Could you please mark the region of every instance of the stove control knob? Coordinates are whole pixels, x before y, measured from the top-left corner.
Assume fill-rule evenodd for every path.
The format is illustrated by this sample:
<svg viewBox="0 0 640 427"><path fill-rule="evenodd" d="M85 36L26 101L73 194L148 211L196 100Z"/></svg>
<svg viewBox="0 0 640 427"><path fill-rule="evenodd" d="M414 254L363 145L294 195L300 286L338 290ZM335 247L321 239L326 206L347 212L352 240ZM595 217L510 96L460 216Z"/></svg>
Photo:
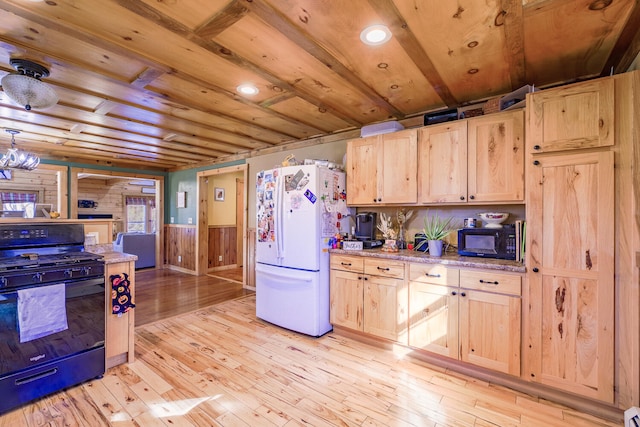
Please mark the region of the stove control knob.
<svg viewBox="0 0 640 427"><path fill-rule="evenodd" d="M68 269L64 271L64 276L68 278L72 278L73 276L73 271L72 269Z"/></svg>
<svg viewBox="0 0 640 427"><path fill-rule="evenodd" d="M33 276L33 280L37 282L42 282L45 274L40 272L36 272Z"/></svg>
<svg viewBox="0 0 640 427"><path fill-rule="evenodd" d="M90 266L86 266L82 268L81 273L86 276L90 274L91 272L91 268Z"/></svg>
<svg viewBox="0 0 640 427"><path fill-rule="evenodd" d="M7 286L7 282L8 282L7 278L3 277L0 277L0 289L1 287L5 287Z"/></svg>

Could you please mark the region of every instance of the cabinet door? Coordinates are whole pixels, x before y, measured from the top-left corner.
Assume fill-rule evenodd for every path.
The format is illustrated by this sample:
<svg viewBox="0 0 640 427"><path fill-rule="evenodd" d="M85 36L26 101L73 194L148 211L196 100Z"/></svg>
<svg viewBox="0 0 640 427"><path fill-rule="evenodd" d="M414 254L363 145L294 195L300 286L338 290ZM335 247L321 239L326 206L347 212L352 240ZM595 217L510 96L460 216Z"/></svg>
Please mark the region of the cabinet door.
<svg viewBox="0 0 640 427"><path fill-rule="evenodd" d="M362 274L337 270L331 270L330 275L330 321L332 325L337 325L346 327L352 329L362 331L363 305L363 285Z"/></svg>
<svg viewBox="0 0 640 427"><path fill-rule="evenodd" d="M523 111L515 111L468 119L468 200L475 202L522 202L524 198L524 117Z"/></svg>
<svg viewBox="0 0 640 427"><path fill-rule="evenodd" d="M106 295L106 326L105 349L107 362L107 368L126 361L133 362L134 352L134 334L135 308L119 316L112 314L112 300L110 275L121 275L125 273L129 276L131 297L135 303L135 276L134 261L109 264L106 265L105 279Z"/></svg>
<svg viewBox="0 0 640 427"><path fill-rule="evenodd" d="M546 152L609 146L614 145L614 80L610 78L605 78L532 93L527 96L528 127L527 132L527 152Z"/></svg>
<svg viewBox="0 0 640 427"><path fill-rule="evenodd" d="M382 173L378 175L381 203L416 203L417 199L417 131L414 129L386 134L381 136L382 152Z"/></svg>
<svg viewBox="0 0 640 427"><path fill-rule="evenodd" d="M419 166L418 176L419 186L419 203L455 203L466 202L467 192L467 121L460 121L444 124L424 127L419 130L418 146Z"/></svg>
<svg viewBox="0 0 640 427"><path fill-rule="evenodd" d="M407 344L408 296L403 280L391 278L374 276L365 276L363 318L363 328L364 332L398 342L402 344Z"/></svg>
<svg viewBox="0 0 640 427"><path fill-rule="evenodd" d="M575 152L560 156L535 156L537 164L530 168L527 204L527 223L536 225L528 227L527 238L527 274L530 287L530 351L528 365L531 379L540 383L611 403L613 399L614 357L614 158L613 152L600 152L584 153Z"/></svg>
<svg viewBox="0 0 640 427"><path fill-rule="evenodd" d="M347 143L346 177L347 195L347 204L352 205L369 205L378 203L378 174L382 172L382 163L379 164L378 159L383 160L380 154L379 135L366 138L351 140Z"/></svg>
<svg viewBox="0 0 640 427"><path fill-rule="evenodd" d="M470 363L490 369L513 375L520 376L521 320L521 303L518 297L461 289L460 294L459 313L460 342L461 360Z"/></svg>
<svg viewBox="0 0 640 427"><path fill-rule="evenodd" d="M409 343L411 347L423 349L445 356L458 359L458 288L417 282L410 282L409 325Z"/></svg>

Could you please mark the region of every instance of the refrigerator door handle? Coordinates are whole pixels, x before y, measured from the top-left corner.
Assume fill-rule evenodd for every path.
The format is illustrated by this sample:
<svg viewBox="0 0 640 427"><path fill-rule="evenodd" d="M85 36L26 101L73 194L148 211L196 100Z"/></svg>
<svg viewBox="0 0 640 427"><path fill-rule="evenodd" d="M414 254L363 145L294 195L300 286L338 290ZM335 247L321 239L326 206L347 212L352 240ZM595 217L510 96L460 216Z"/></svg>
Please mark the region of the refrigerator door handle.
<svg viewBox="0 0 640 427"><path fill-rule="evenodd" d="M276 182L276 199L277 203L276 208L276 213L277 215L275 223L276 231L276 235L277 259L283 259L285 250L284 243L284 196L284 178L279 173Z"/></svg>
<svg viewBox="0 0 640 427"><path fill-rule="evenodd" d="M265 276L267 276L278 280L274 283L285 285L288 283L292 284L301 285L299 284L309 283L313 282L313 276L308 276L297 274L286 274L282 272L274 273L257 268L257 272L258 271Z"/></svg>

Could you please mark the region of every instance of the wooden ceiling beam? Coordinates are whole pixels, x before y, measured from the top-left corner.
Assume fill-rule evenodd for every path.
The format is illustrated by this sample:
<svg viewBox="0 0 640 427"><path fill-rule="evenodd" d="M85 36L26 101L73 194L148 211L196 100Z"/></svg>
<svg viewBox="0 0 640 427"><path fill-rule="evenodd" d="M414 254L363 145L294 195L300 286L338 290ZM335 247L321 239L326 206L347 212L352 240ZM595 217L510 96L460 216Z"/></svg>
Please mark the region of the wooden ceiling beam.
<svg viewBox="0 0 640 427"><path fill-rule="evenodd" d="M195 32L198 36L204 39L212 39L225 30L243 18L249 11L244 1L236 0L232 1L218 13L214 15L196 29Z"/></svg>
<svg viewBox="0 0 640 427"><path fill-rule="evenodd" d="M451 108L457 107L460 103L454 96L431 60L420 44L417 38L408 25L396 7L392 0L368 0L369 3L380 17L385 20L392 33L398 40L400 44L417 67L433 87L435 91L446 105Z"/></svg>

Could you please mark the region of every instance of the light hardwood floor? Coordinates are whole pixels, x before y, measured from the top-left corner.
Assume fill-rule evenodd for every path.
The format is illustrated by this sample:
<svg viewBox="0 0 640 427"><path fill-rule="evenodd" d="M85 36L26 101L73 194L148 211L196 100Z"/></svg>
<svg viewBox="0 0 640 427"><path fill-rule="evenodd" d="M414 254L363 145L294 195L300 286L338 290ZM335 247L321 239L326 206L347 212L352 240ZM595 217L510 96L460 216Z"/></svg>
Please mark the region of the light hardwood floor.
<svg viewBox="0 0 640 427"><path fill-rule="evenodd" d="M136 362L110 369L103 378L63 391L0 417L0 426L345 426L608 426L617 425L533 397L456 374L446 373L441 369L331 333L319 338L306 337L268 324L255 318L255 296L251 295L136 328Z"/></svg>

